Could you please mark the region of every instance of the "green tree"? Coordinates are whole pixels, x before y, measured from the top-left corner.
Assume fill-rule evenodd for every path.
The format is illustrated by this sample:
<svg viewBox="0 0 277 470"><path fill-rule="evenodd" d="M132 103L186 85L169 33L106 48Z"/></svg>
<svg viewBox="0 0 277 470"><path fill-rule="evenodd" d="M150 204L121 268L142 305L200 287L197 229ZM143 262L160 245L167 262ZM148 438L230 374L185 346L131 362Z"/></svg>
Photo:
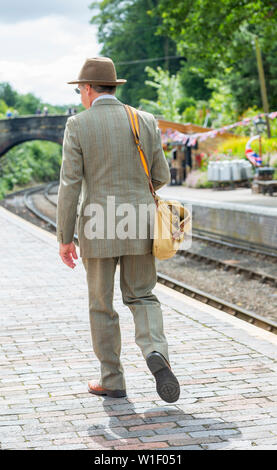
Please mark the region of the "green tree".
<svg viewBox="0 0 277 470"><path fill-rule="evenodd" d="M230 88L225 82L220 80L216 78L206 79L209 87L213 91L208 103L211 114L211 126L215 128L230 124L237 121L238 115L238 111L236 105L236 103Z"/></svg>
<svg viewBox="0 0 277 470"><path fill-rule="evenodd" d="M187 96L196 100L203 100L205 101L209 99L211 95L211 91L207 85L205 81L206 76L205 69L200 67L196 67L195 61L186 61L183 65L179 73L180 82Z"/></svg>
<svg viewBox="0 0 277 470"><path fill-rule="evenodd" d="M30 93L23 95L19 95L16 101L15 106L15 107L19 113L20 114L22 115L35 114L37 108L42 106L42 103L40 99L36 97L31 93Z"/></svg>
<svg viewBox="0 0 277 470"><path fill-rule="evenodd" d="M228 84L237 103L239 113L241 113L251 105L262 108L262 104L260 86L258 75L257 65L254 47L251 40L246 43L245 38L241 40L242 59L231 67L231 72L225 76ZM270 43L269 39L264 38L259 40L262 51L263 65L265 76L269 105L272 110L277 109L277 48L276 43Z"/></svg>
<svg viewBox="0 0 277 470"><path fill-rule="evenodd" d="M4 100L2 99L0 99L0 117L6 117L6 112L8 108L8 107Z"/></svg>
<svg viewBox="0 0 277 470"><path fill-rule="evenodd" d="M181 120L179 105L182 99L182 91L179 76L178 75L170 75L168 70L164 70L158 66L156 70L148 66L145 70L151 78L152 76L154 81L146 80L145 83L157 90L157 102L145 99L141 99L141 104L144 109L159 115L168 120L177 122Z"/></svg>
<svg viewBox="0 0 277 470"><path fill-rule="evenodd" d="M15 107L16 102L18 97L18 93L14 90L8 82L4 82L0 83L0 99L4 101L7 105L9 107Z"/></svg>
<svg viewBox="0 0 277 470"><path fill-rule="evenodd" d="M188 56L192 56L205 62L209 69L213 70L214 66L225 68L227 62L233 63L235 51L241 57L241 45L237 35L242 32L243 34L260 32L262 36L271 37L272 40L276 39L277 5L275 0L223 0L219 1L215 0L174 0L174 8L170 0L160 0L157 6L153 11L153 15L161 14L163 21L163 26L159 28L162 35L166 30L179 44L179 49Z"/></svg>
<svg viewBox="0 0 277 470"><path fill-rule="evenodd" d="M175 75L170 75L168 71L164 70L159 67L156 70L150 67L145 67L149 77L153 77L153 81L147 80L146 84L157 89L157 101L141 99L141 107L147 111L163 117L164 119L176 122L191 122L195 124L204 125L208 112L209 114L209 119L205 124L216 128L225 124L229 124L237 120L238 114L235 100L228 85L223 81L216 78L210 79L205 79L205 85L209 90L210 96L209 100L196 100L186 95L181 83L181 71Z"/></svg>
<svg viewBox="0 0 277 470"><path fill-rule="evenodd" d="M8 108L12 111L16 110L19 115L24 115L35 114L37 109L39 108L42 110L44 106L47 106L49 114L67 114L68 108L75 109L77 113L85 109L82 104L78 105L58 105L54 106L49 103L42 102L42 100L31 93L21 94L14 90L9 83L5 82L0 83L0 118L6 118L6 112Z"/></svg>
<svg viewBox="0 0 277 470"><path fill-rule="evenodd" d="M270 107L274 109L277 105L276 71L277 67L276 41L277 37L277 3L273 0L215 0L174 0L174 4L169 0L160 0L157 6L153 11L153 15L160 14L163 20L163 25L158 29L162 35L166 30L171 38L178 42L178 50L180 54L184 54L188 62L194 65L196 69L203 71L206 78L212 78L226 79L237 101L238 108L242 111L245 106L254 105L261 106L260 88L258 78L255 50L253 42L254 35L258 37L262 52ZM224 72L228 69L229 73Z"/></svg>
<svg viewBox="0 0 277 470"><path fill-rule="evenodd" d="M110 57L115 63L118 77L127 79L127 83L118 88L117 96L124 102L137 106L142 98L152 100L156 98L156 90L145 85L147 75L145 68L149 59L148 65L156 65L175 73L180 67L179 60L163 59L169 56L176 56L176 45L174 41L169 39L167 31L160 35L156 34L158 27L163 23L159 14L150 16L148 12L158 6L158 0L103 0L97 2L93 2L90 7L94 13L90 23L98 25L98 40L102 44L101 55ZM163 58L152 62L153 58Z"/></svg>

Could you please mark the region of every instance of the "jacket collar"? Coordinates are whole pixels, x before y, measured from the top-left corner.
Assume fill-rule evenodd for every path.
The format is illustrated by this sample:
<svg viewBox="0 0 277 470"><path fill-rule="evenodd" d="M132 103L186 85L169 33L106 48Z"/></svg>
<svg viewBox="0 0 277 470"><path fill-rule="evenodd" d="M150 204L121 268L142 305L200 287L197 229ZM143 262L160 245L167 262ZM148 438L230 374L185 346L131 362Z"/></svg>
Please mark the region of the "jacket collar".
<svg viewBox="0 0 277 470"><path fill-rule="evenodd" d="M107 105L122 105L122 103L117 99L110 98L107 98L98 100L94 103L92 103L91 109L95 108L94 107L94 106Z"/></svg>

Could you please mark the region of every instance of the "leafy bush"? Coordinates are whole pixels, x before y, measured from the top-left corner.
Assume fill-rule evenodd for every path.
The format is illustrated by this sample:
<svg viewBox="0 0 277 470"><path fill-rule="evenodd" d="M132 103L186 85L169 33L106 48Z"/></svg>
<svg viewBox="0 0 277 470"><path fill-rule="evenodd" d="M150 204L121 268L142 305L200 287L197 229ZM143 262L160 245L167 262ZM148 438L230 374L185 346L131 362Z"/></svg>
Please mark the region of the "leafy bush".
<svg viewBox="0 0 277 470"><path fill-rule="evenodd" d="M59 179L60 169L62 158L62 149L60 145L51 142L33 141L18 146L13 148L0 159L0 200L10 191L14 190L15 186L20 187L30 183L54 181L53 180Z"/></svg>
<svg viewBox="0 0 277 470"><path fill-rule="evenodd" d="M140 102L143 107L146 111L161 115L167 120L178 122L180 122L181 118L180 112L178 104L182 96L182 91L179 76L170 75L168 70L164 70L158 66L156 70L148 66L144 69L153 80L148 80L144 83L158 90L157 91L158 97L157 102L145 99L141 99Z"/></svg>
<svg viewBox="0 0 277 470"><path fill-rule="evenodd" d="M192 170L187 176L184 185L191 188L209 188L213 187L213 182L207 180L207 172L204 172L200 170Z"/></svg>
<svg viewBox="0 0 277 470"><path fill-rule="evenodd" d="M6 117L6 114L8 107L5 102L4 100L0 99L0 118L2 117Z"/></svg>
<svg viewBox="0 0 277 470"><path fill-rule="evenodd" d="M235 139L230 139L226 140L218 146L218 154L222 153L226 158L226 156L238 158L245 158L245 151L246 145L250 137L242 137ZM277 165L277 139L276 137L269 139L265 137L262 137L262 158L264 163L267 163L270 157L270 165ZM251 142L251 148L257 153L259 153L259 141L258 139Z"/></svg>

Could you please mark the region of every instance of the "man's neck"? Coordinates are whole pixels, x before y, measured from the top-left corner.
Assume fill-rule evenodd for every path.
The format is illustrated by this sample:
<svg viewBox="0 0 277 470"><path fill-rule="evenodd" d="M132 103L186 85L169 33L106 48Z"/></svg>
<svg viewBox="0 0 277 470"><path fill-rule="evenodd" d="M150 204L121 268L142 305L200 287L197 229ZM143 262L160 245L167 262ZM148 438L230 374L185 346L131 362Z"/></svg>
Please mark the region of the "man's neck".
<svg viewBox="0 0 277 470"><path fill-rule="evenodd" d="M117 99L114 94L102 93L104 94L100 94L93 99L91 106L97 101L101 99L113 99L117 100Z"/></svg>

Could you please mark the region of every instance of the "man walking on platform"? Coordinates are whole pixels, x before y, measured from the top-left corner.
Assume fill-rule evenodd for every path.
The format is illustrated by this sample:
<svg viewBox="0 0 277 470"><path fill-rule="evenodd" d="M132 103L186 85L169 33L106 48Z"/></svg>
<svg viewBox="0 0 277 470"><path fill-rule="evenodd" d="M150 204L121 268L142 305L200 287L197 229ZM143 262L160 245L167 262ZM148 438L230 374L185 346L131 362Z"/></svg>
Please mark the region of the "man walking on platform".
<svg viewBox="0 0 277 470"><path fill-rule="evenodd" d="M93 348L101 366L101 376L98 384L88 383L91 394L118 397L126 397L126 387L123 369L120 359L121 340L118 314L113 307L115 265L120 264L120 285L123 303L128 306L134 317L136 343L140 348L148 366L155 378L158 395L167 402L174 402L179 399L180 389L178 381L170 368L167 341L164 334L162 312L159 300L152 292L157 280L155 258L152 254L152 239L147 231L147 236L137 236L133 231L138 219L145 222L145 216L141 217L141 207L153 205L153 200L131 129L129 120L124 104L115 97L116 87L127 81L117 78L113 61L105 56L86 60L77 79L67 83L77 84L76 92L81 94L81 99L86 110L67 119L64 138L57 213L57 238L60 243L60 255L63 262L71 268L75 268L76 250L73 242L79 197L81 197L77 226L80 254L87 276L90 322ZM170 181L170 171L162 149L160 133L154 115L138 110L138 120L141 142L148 161L153 186L156 191ZM132 223L128 225L132 236L126 237L126 231L122 231L122 220L115 226L116 217L125 213L132 214ZM147 222L147 230L152 225Z"/></svg>

